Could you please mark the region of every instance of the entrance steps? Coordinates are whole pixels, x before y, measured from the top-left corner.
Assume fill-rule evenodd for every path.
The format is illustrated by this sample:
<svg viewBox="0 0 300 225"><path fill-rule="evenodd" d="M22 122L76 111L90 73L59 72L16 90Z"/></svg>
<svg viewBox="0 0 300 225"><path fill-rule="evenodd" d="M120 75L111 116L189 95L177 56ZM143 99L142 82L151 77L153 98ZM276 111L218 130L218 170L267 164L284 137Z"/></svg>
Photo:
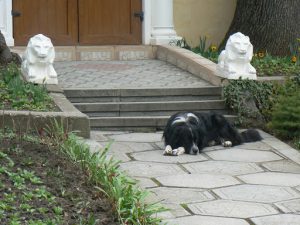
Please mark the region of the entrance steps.
<svg viewBox="0 0 300 225"><path fill-rule="evenodd" d="M230 116L228 111L225 106L224 100L221 99L221 87L209 86L211 87L185 88L156 88L140 89L136 88L132 89L65 89L64 91L66 96L74 105L78 109L90 117L90 124L92 129L113 130L131 130L138 131L161 130L165 125L169 117L173 114L180 111L189 111L200 112L215 111L226 115L231 121L235 116Z"/></svg>

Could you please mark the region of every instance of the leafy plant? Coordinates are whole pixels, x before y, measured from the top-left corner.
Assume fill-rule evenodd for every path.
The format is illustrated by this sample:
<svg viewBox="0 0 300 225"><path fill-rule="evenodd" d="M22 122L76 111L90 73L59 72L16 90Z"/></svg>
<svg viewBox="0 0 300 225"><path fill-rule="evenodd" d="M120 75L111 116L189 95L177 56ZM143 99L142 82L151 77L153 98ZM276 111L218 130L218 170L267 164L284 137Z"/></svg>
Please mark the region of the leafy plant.
<svg viewBox="0 0 300 225"><path fill-rule="evenodd" d="M28 83L22 80L20 71L18 67L12 63L7 66L0 69L0 108L5 109L9 108L16 109L32 110L43 111L47 110L48 111L53 109L54 107L53 103L44 85L40 86L32 84L33 83Z"/></svg>
<svg viewBox="0 0 300 225"><path fill-rule="evenodd" d="M161 219L154 216L159 212L167 210L156 203L151 204L145 203L145 197L148 196L148 192L142 190L136 185L136 181L128 177L125 173L118 169L119 165L119 161L117 161L107 155L109 149L109 145L101 151L93 153L91 153L88 146L79 141L77 136L72 133L66 135L63 128L59 127L58 123L56 123L57 128L57 132L51 133L52 138L55 139L62 152L82 168L88 175L89 182L93 183L99 191L105 193L111 201L118 215L119 220L121 224L144 225L155 225L160 223Z"/></svg>
<svg viewBox="0 0 300 225"><path fill-rule="evenodd" d="M258 113L259 113L263 116L265 120L268 120L270 116L270 111L273 105L275 100L274 95L274 87L272 83L266 82L261 82L253 80L244 80L238 79L240 80L230 80L228 85L225 86L223 90L223 95L226 103L230 109L237 113L238 119L238 123L243 123L247 117L256 118ZM255 105L259 112L252 109L254 108L249 108L248 104L249 100L254 101Z"/></svg>
<svg viewBox="0 0 300 225"><path fill-rule="evenodd" d="M267 53L260 53L262 52L255 54L252 60L251 64L256 68L258 77L259 76L280 76L278 75L285 76L294 75L300 73L300 66L297 64L293 63L290 56L281 57L275 56L273 56Z"/></svg>
<svg viewBox="0 0 300 225"><path fill-rule="evenodd" d="M218 54L217 46L213 45L207 46L207 38L205 35L204 37L200 37L200 42L198 46L192 49L193 52L199 54L204 57L214 62L217 62L218 60L219 52Z"/></svg>

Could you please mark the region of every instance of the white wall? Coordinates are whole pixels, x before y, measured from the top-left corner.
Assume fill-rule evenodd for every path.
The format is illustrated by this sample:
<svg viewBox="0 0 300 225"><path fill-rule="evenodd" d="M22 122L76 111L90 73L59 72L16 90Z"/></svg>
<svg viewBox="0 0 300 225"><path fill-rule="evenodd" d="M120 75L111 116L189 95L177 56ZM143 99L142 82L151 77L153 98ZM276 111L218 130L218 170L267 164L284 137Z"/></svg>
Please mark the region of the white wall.
<svg viewBox="0 0 300 225"><path fill-rule="evenodd" d="M12 0L0 0L0 29L6 40L6 42L8 46L13 46L14 44L13 34L12 19L11 13L12 7Z"/></svg>

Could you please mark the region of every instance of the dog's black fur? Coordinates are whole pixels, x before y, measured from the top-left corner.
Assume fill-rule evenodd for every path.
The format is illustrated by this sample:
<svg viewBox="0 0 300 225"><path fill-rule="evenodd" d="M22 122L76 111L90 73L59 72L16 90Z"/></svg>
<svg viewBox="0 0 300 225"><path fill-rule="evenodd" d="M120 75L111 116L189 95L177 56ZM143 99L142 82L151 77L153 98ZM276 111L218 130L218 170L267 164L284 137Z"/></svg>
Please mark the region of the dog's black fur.
<svg viewBox="0 0 300 225"><path fill-rule="evenodd" d="M173 115L169 119L163 133L163 137L166 145L170 145L172 149L176 149L180 147L184 147L185 153L190 154L196 154L201 151L204 147L209 147L213 141L216 144L224 143L224 141L230 141L233 146L241 144L245 142L251 142L263 140L257 130L249 129L241 133L240 133L227 121L225 117L219 114L215 113L203 113L185 112L181 112Z"/></svg>

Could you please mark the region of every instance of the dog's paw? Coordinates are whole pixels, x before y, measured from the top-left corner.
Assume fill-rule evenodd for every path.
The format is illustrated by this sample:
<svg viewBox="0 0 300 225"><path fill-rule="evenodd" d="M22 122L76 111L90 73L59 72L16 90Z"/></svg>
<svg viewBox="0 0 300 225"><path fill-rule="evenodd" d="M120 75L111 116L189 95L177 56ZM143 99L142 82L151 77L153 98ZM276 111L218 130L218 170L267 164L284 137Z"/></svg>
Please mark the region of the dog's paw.
<svg viewBox="0 0 300 225"><path fill-rule="evenodd" d="M177 155L181 155L185 153L185 151L184 147L179 147L177 153Z"/></svg>
<svg viewBox="0 0 300 225"><path fill-rule="evenodd" d="M230 141L225 141L222 143L223 147L232 147L232 142Z"/></svg>
<svg viewBox="0 0 300 225"><path fill-rule="evenodd" d="M167 145L164 151L163 155L172 155L172 147L169 145Z"/></svg>

